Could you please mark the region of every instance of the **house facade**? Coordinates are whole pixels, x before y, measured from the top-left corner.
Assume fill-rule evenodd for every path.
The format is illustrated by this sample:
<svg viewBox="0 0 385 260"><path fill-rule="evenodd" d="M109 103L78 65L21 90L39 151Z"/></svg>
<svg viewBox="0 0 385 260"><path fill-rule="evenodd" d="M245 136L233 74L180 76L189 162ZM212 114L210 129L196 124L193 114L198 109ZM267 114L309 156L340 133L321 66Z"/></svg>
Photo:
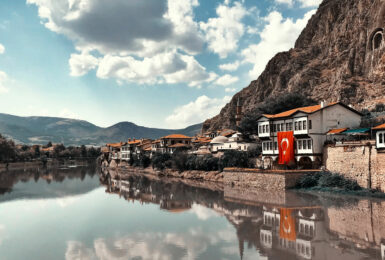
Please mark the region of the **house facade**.
<svg viewBox="0 0 385 260"><path fill-rule="evenodd" d="M177 149L178 149L187 148L185 149L191 148L192 141L192 137L190 137L180 134L173 134L160 138L160 139L158 151L162 153L172 153Z"/></svg>
<svg viewBox="0 0 385 260"><path fill-rule="evenodd" d="M327 134L331 129L351 128L358 127L360 124L362 115L354 109L339 102L327 104L323 102L318 105L298 108L273 115L263 115L258 120L258 136L262 143L262 160L268 159L272 162L276 161L279 155L278 150L277 132L293 131L295 141L294 148L295 158L297 162L302 162L306 161L307 163L316 162L321 164L324 144L326 140Z"/></svg>
<svg viewBox="0 0 385 260"><path fill-rule="evenodd" d="M373 132L374 130L376 134L376 148L379 149L385 149L385 124L383 124L373 128Z"/></svg>
<svg viewBox="0 0 385 260"><path fill-rule="evenodd" d="M247 151L252 148L256 147L257 144L244 141L244 138L243 138L241 133L235 132L229 137L223 136L219 136L213 139L210 144L211 146L211 151L213 152L217 152L226 150L230 150Z"/></svg>

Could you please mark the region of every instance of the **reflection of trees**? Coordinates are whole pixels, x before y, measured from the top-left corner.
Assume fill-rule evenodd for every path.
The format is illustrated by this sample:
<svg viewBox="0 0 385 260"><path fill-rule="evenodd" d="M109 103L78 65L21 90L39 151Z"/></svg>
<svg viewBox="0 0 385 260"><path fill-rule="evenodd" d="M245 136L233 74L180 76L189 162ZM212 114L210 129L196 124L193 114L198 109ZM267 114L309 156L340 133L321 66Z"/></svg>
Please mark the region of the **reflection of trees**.
<svg viewBox="0 0 385 260"><path fill-rule="evenodd" d="M14 185L20 182L26 183L32 180L36 183L40 180L44 180L48 183L54 182L61 183L67 179L79 179L83 181L86 176L93 177L97 172L97 168L94 166L90 166L86 167L80 167L68 169L52 168L53 169L41 168L43 169L35 168L17 170L13 170L6 172L0 173L0 194L3 194L7 192L11 192Z"/></svg>

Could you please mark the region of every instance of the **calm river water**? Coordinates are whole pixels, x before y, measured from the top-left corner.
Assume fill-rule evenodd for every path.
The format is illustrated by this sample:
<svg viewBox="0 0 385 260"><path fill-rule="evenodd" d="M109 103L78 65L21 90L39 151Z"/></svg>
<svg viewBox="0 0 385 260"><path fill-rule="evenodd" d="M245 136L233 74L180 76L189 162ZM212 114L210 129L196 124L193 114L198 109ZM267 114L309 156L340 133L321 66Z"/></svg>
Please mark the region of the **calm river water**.
<svg viewBox="0 0 385 260"><path fill-rule="evenodd" d="M209 259L384 259L385 241L385 201L302 194L290 192L282 193L236 190L232 188L206 184L174 182L133 175L125 180L109 180L102 184L97 170L88 168L77 168L64 170L41 171L35 170L0 173L0 260L27 259Z"/></svg>

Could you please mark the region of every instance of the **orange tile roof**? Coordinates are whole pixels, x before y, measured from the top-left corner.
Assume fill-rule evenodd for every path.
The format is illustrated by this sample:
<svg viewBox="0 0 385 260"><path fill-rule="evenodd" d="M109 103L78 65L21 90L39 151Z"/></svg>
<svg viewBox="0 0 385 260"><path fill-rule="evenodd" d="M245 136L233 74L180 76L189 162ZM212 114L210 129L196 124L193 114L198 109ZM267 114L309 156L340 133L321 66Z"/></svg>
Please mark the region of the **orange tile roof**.
<svg viewBox="0 0 385 260"><path fill-rule="evenodd" d="M339 129L332 129L327 132L327 134L338 134L343 132L349 129L347 128L341 128Z"/></svg>
<svg viewBox="0 0 385 260"><path fill-rule="evenodd" d="M307 114L316 112L322 109L322 108L320 104L318 105L310 106L297 108L286 111L276 114L272 115L268 114L264 114L265 117L273 119L275 118L279 118L288 117L292 115L297 112L302 112L307 113ZM338 103L339 102L334 102L327 104L324 108L332 106Z"/></svg>
<svg viewBox="0 0 385 260"><path fill-rule="evenodd" d="M378 130L385 129L385 124L381 124L381 125L374 127L373 130Z"/></svg>
<svg viewBox="0 0 385 260"><path fill-rule="evenodd" d="M134 140L136 141L131 141L127 143L129 144L139 144L142 142L139 140Z"/></svg>
<svg viewBox="0 0 385 260"><path fill-rule="evenodd" d="M174 144L167 147L171 148L175 148L184 147L188 147L190 146L185 144L179 143Z"/></svg>
<svg viewBox="0 0 385 260"><path fill-rule="evenodd" d="M180 134L173 134L160 138L163 139L192 139L192 137L190 137Z"/></svg>
<svg viewBox="0 0 385 260"><path fill-rule="evenodd" d="M123 142L118 142L120 143L109 143L105 146L111 147L120 148L122 146Z"/></svg>

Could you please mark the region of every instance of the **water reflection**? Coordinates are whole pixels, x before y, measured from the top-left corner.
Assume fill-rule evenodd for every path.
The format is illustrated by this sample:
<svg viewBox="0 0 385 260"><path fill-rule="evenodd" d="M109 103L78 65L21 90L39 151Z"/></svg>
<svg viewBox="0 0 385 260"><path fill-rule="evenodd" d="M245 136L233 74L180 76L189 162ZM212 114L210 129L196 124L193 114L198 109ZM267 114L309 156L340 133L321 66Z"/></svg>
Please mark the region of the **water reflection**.
<svg viewBox="0 0 385 260"><path fill-rule="evenodd" d="M0 182L3 193L0 197L0 259L208 259L384 259L385 217L385 201L287 192L244 190L184 180L174 181L132 174L123 179L111 178L114 174L97 174L96 169L80 168L68 170L37 171L33 170L0 174Z"/></svg>
<svg viewBox="0 0 385 260"><path fill-rule="evenodd" d="M137 201L142 204L151 203L157 204L161 210L176 213L191 210L199 205L212 210L219 215L224 216L234 226L238 244L238 250L239 258L248 257L245 253L245 246L249 249L253 248L260 256L264 256L270 259L384 259L385 217L385 201L375 200L337 197L333 196L301 194L293 192L279 192L243 191L228 187L225 187L223 191L219 191L189 186L179 183L173 183L166 180L155 179L151 180L145 177L133 175L124 180L111 179L106 192L115 193L129 201Z"/></svg>

